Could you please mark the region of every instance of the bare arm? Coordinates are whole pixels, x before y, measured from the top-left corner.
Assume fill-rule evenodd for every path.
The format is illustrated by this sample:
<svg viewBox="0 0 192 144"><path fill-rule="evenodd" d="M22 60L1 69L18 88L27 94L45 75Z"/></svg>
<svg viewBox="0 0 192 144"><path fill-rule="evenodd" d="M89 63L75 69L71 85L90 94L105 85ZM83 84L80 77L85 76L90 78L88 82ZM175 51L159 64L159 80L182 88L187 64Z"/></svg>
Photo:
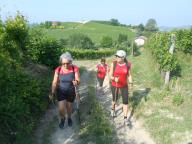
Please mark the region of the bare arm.
<svg viewBox="0 0 192 144"><path fill-rule="evenodd" d="M114 68L113 62L110 67L109 75L109 79L112 80L114 80L113 73L113 66Z"/></svg>
<svg viewBox="0 0 192 144"><path fill-rule="evenodd" d="M76 71L75 74L75 80L73 81L73 85L75 85L75 86L79 84L80 82L80 76L79 71Z"/></svg>
<svg viewBox="0 0 192 144"><path fill-rule="evenodd" d="M113 75L114 71L113 73L114 69L113 71L114 67L114 64L112 63L110 67L110 69L109 76L110 80L115 80L113 81L118 82L119 81L119 77L114 77Z"/></svg>
<svg viewBox="0 0 192 144"><path fill-rule="evenodd" d="M51 90L52 94L55 94L56 89L58 80L58 75L55 71L54 77L52 83L52 92Z"/></svg>

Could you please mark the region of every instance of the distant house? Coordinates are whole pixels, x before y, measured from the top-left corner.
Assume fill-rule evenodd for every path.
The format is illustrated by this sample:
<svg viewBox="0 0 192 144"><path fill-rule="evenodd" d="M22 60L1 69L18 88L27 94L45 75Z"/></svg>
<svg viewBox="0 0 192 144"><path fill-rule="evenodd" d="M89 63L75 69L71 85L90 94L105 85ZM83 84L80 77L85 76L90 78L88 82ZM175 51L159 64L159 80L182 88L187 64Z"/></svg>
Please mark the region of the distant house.
<svg viewBox="0 0 192 144"><path fill-rule="evenodd" d="M141 46L144 45L146 40L147 40L147 38L143 36L140 36L136 38L135 41L135 42L137 46Z"/></svg>
<svg viewBox="0 0 192 144"><path fill-rule="evenodd" d="M58 22L56 21L52 21L52 27L57 27L58 26Z"/></svg>

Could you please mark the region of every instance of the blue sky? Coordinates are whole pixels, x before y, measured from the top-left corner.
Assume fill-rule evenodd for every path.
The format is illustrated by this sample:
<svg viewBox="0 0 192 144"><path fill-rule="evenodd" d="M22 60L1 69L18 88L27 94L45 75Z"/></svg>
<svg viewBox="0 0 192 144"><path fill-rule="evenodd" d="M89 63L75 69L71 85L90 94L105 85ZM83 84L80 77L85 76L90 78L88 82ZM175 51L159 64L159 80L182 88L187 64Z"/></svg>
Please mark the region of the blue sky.
<svg viewBox="0 0 192 144"><path fill-rule="evenodd" d="M136 25L141 23L145 24L149 18L154 18L157 22L157 26L177 26L192 25L192 0L132 0L0 0L0 11L1 19L5 19L7 16L14 15L18 9L27 18L30 23L37 22L42 22L47 20L66 21L94 20L109 20L112 18L118 19L120 23Z"/></svg>

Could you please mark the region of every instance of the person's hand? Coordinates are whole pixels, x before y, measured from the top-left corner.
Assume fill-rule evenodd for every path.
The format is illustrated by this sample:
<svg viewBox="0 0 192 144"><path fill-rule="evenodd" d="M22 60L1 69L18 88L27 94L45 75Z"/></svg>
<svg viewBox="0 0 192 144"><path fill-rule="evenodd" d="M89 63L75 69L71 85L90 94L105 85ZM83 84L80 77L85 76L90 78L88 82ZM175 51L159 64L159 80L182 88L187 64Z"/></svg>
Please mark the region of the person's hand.
<svg viewBox="0 0 192 144"><path fill-rule="evenodd" d="M74 80L72 81L74 86L77 86L78 85L78 81L76 80Z"/></svg>
<svg viewBox="0 0 192 144"><path fill-rule="evenodd" d="M129 82L130 89L131 88L133 87L133 82Z"/></svg>
<svg viewBox="0 0 192 144"><path fill-rule="evenodd" d="M114 80L116 83L119 82L119 77L114 77Z"/></svg>
<svg viewBox="0 0 192 144"><path fill-rule="evenodd" d="M53 100L55 95L56 94L52 93L50 94L49 95L49 99L52 100Z"/></svg>

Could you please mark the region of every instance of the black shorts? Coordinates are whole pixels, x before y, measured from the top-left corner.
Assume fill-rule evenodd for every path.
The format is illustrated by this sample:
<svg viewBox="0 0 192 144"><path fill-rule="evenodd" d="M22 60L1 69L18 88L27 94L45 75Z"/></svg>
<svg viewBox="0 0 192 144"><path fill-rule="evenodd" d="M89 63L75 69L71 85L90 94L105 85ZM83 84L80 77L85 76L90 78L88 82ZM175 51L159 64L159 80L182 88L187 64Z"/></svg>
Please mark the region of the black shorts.
<svg viewBox="0 0 192 144"><path fill-rule="evenodd" d="M124 104L128 104L128 86L126 85L125 87L117 88L113 86L111 86L112 95L113 99L113 101L117 101L118 100L119 92L119 90L122 96L123 105Z"/></svg>
<svg viewBox="0 0 192 144"><path fill-rule="evenodd" d="M58 88L57 91L57 100L60 101L67 100L65 101L69 102L73 103L75 99L75 94L76 96L75 92L75 88L73 87L70 88L66 90L65 90Z"/></svg>

